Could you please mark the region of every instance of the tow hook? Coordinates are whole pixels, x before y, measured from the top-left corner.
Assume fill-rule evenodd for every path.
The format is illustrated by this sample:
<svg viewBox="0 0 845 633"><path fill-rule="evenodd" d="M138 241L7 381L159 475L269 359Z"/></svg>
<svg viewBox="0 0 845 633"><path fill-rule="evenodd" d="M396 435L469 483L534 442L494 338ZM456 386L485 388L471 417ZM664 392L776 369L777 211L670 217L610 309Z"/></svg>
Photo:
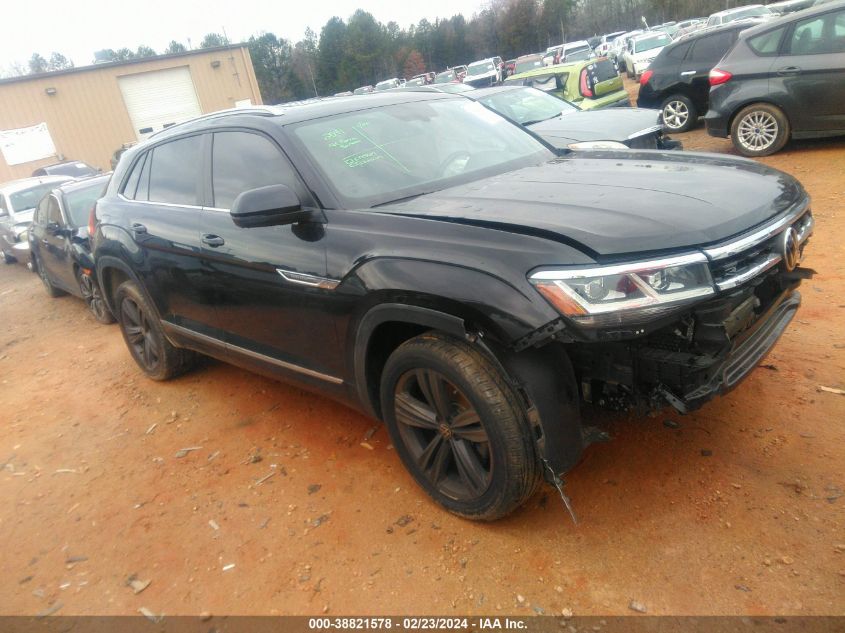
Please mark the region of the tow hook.
<svg viewBox="0 0 845 633"><path fill-rule="evenodd" d="M575 525L578 525L578 520L573 508L570 498L565 493L563 489L565 483L551 467L547 459L544 458L542 461L550 473L553 484L559 493L565 507L569 513Z"/></svg>

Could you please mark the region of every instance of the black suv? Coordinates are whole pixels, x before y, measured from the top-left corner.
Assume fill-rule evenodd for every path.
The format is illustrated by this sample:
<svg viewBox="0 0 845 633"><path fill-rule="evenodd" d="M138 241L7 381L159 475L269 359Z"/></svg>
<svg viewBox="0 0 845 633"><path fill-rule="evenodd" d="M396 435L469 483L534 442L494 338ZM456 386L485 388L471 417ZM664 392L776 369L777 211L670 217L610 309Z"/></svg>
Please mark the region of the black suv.
<svg viewBox="0 0 845 633"><path fill-rule="evenodd" d="M581 427L581 400L617 407L670 404L683 412L736 385L769 350L799 308L797 265L813 225L807 194L793 177L744 159L678 152L600 151L559 154L535 136L471 100L439 93L382 93L365 98L345 97L288 107L228 111L175 126L126 151L95 211L94 256L101 285L134 360L153 380L169 379L188 369L197 352L290 381L345 402L385 422L399 456L422 487L448 510L475 519L499 518L527 500L542 477L553 483L577 462L590 439L601 435Z"/></svg>
<svg viewBox="0 0 845 633"><path fill-rule="evenodd" d="M707 113L710 87L709 72L733 45L741 31L757 23L743 21L696 32L664 48L641 76L637 107L660 109L664 127L673 132L684 132L693 128L702 114Z"/></svg>
<svg viewBox="0 0 845 633"><path fill-rule="evenodd" d="M745 156L765 156L779 151L790 138L814 138L845 135L845 2L839 0L801 11L756 27L741 34L736 44L711 72L710 109L705 117L708 134L719 137L730 136L735 148Z"/></svg>

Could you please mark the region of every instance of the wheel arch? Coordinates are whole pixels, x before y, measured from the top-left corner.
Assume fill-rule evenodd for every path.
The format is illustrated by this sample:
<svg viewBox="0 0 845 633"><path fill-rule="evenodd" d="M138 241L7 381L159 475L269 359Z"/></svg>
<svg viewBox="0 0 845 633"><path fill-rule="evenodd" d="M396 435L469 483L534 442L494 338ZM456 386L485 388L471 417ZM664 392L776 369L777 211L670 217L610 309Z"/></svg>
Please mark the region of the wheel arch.
<svg viewBox="0 0 845 633"><path fill-rule="evenodd" d="M515 352L502 342L485 336L472 321L432 309L395 303L378 305L368 311L359 324L354 349L354 374L358 398L369 414L382 420L379 395L382 372L389 355L404 342L427 331L439 331L466 342L480 351L498 367L507 383L512 387L524 408L533 433L537 452L543 462L543 473L547 480L572 468L580 458L586 445L580 419L579 396L574 370L565 349L558 344Z"/></svg>
<svg viewBox="0 0 845 633"><path fill-rule="evenodd" d="M113 314L117 314L117 312L114 300L117 288L126 281L131 280L138 284L139 288L146 294L137 277L129 266L122 260L113 256L102 256L97 259L96 265L97 279L105 301L108 308Z"/></svg>

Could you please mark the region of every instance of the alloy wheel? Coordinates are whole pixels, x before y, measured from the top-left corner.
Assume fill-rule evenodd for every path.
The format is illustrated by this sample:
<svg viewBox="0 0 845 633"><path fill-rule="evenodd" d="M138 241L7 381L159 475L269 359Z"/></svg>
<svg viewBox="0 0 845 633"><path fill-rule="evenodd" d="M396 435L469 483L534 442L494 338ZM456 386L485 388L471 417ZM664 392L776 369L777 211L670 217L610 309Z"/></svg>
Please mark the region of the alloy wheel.
<svg viewBox="0 0 845 633"><path fill-rule="evenodd" d="M414 369L402 375L395 387L395 416L400 437L422 473L433 487L443 494L454 499L464 501L480 498L490 486L494 464L488 436L479 414L461 390L442 374L430 369Z"/></svg>
<svg viewBox="0 0 845 633"><path fill-rule="evenodd" d="M148 370L153 371L159 363L162 353L160 344L151 328L147 315L131 297L124 297L121 303L121 322L126 338L136 357L144 366Z"/></svg>
<svg viewBox="0 0 845 633"><path fill-rule="evenodd" d="M740 144L748 150L758 152L767 149L776 141L778 134L778 123L774 116L764 111L752 111L743 117L737 128L737 138Z"/></svg>
<svg viewBox="0 0 845 633"><path fill-rule="evenodd" d="M684 102L679 100L673 100L665 105L663 112L663 121L666 126L674 130L681 128L686 124L689 119L690 114L688 108Z"/></svg>
<svg viewBox="0 0 845 633"><path fill-rule="evenodd" d="M101 321L106 317L108 310L98 284L93 279L89 274L81 273L79 276L79 283L83 298L96 318Z"/></svg>

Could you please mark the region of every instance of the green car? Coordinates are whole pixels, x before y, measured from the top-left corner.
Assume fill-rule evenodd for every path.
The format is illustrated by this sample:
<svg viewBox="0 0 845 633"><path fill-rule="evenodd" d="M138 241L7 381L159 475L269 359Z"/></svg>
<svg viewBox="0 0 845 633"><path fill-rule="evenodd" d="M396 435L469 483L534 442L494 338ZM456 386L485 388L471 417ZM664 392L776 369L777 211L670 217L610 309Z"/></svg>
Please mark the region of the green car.
<svg viewBox="0 0 845 633"><path fill-rule="evenodd" d="M505 85L520 85L533 87L553 94L576 105L583 110L617 106L626 107L631 106L629 95L624 89L622 79L614 62L607 58L599 58L538 68L510 76L505 81Z"/></svg>

